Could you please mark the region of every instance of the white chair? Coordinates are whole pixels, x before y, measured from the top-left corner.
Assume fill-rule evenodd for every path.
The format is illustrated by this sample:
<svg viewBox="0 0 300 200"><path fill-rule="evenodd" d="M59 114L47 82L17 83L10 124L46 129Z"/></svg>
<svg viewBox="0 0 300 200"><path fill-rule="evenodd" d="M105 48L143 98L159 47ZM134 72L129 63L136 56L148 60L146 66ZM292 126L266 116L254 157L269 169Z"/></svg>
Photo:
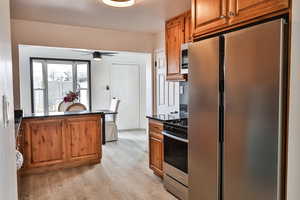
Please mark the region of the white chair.
<svg viewBox="0 0 300 200"><path fill-rule="evenodd" d="M66 102L62 101L59 105L58 108L58 112L65 112L69 106L73 104L72 102Z"/></svg>
<svg viewBox="0 0 300 200"><path fill-rule="evenodd" d="M75 103L67 107L66 111L68 112L69 111L83 111L87 110L86 106L80 103Z"/></svg>
<svg viewBox="0 0 300 200"><path fill-rule="evenodd" d="M113 115L108 115L106 116L105 127L105 138L106 142L117 141L118 139L118 131L116 123L117 115L118 114L111 114ZM119 107L120 101L119 99L113 98L111 102L110 109L110 111L117 112Z"/></svg>

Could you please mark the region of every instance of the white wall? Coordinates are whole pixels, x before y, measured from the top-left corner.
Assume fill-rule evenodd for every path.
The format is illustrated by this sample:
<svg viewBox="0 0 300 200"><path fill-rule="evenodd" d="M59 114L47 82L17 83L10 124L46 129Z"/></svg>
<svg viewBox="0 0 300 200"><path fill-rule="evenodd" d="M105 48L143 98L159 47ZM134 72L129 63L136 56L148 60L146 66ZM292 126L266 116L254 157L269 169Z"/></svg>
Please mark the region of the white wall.
<svg viewBox="0 0 300 200"><path fill-rule="evenodd" d="M12 31L13 58L14 84L15 107L18 108L20 104L19 101L19 70L18 63L19 59L18 50L18 44L28 45L45 46L54 47L77 48L122 51L152 53L154 41L154 34L137 32L131 32L111 30L64 25L31 21L19 20L13 19L11 27Z"/></svg>
<svg viewBox="0 0 300 200"><path fill-rule="evenodd" d="M292 32L291 63L291 68L290 75L291 73L290 86L290 102L289 125L289 131L288 154L288 169L287 196L287 200L300 200L300 0L293 0L292 21Z"/></svg>
<svg viewBox="0 0 300 200"><path fill-rule="evenodd" d="M107 109L110 105L111 96L110 91L106 91L106 86L110 84L110 69L113 63L122 64L137 64L140 68L140 99L141 103L140 116L140 128L146 128L146 124L147 122L145 117L147 109L149 109L151 102L147 101L147 88L146 73L151 67L151 54L141 53L119 52L119 54L113 57L104 57L102 61L98 62L91 60L91 77L92 109L96 110L99 109ZM19 57L20 59L19 63L20 85L20 106L24 111L25 114L31 113L30 68L29 57L35 57L60 58L73 59L82 59L89 60L91 56L71 51L71 49L61 48L52 48L21 45L19 49Z"/></svg>
<svg viewBox="0 0 300 200"><path fill-rule="evenodd" d="M9 0L1 0L0 3L0 69L0 200L16 200L17 198L16 168L15 146L14 123L13 101L12 84L12 69L11 50L10 25ZM9 124L5 128L3 117L3 106L2 97L5 95L7 98L8 103L9 101L8 116Z"/></svg>
<svg viewBox="0 0 300 200"><path fill-rule="evenodd" d="M152 103L151 92L152 88L151 78L148 73L151 69L152 65L151 64L151 54L137 53L123 53L114 57L107 57L102 65L98 63L98 67L92 67L92 86L93 90L92 91L95 95L92 102L93 109L104 109L108 107L104 105L109 101L111 97L106 90L106 85L110 85L110 69L113 64L127 64L138 65L140 68L140 102L141 100L140 109L140 128L147 128L147 121L145 117L150 110L152 110ZM103 101L103 103L97 103ZM109 100L103 100L108 99Z"/></svg>
<svg viewBox="0 0 300 200"><path fill-rule="evenodd" d="M155 34L154 41L154 49L156 50L161 49L165 49L165 31L162 31L162 32Z"/></svg>

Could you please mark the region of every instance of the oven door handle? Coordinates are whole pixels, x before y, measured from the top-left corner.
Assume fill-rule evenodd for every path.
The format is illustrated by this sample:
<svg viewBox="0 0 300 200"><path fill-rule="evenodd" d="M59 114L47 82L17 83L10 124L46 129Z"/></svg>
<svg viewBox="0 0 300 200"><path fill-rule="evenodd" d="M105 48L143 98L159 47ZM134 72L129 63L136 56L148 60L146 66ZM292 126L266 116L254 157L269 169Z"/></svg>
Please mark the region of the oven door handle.
<svg viewBox="0 0 300 200"><path fill-rule="evenodd" d="M188 143L188 140L183 138L178 137L170 134L165 131L162 131L162 133L163 135L171 138L182 142Z"/></svg>

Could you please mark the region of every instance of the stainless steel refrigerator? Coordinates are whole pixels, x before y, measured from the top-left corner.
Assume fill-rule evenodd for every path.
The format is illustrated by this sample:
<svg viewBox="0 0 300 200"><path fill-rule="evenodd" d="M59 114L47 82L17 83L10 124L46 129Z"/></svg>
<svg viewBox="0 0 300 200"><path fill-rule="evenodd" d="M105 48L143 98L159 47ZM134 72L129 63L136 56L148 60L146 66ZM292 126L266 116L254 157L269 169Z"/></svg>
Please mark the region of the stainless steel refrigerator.
<svg viewBox="0 0 300 200"><path fill-rule="evenodd" d="M257 25L219 36L194 43L189 48L190 67L189 72L189 127L188 131L189 143L189 200L277 200L282 199L283 186L284 140L286 100L286 86L287 68L285 60L285 22L282 18L277 20Z"/></svg>

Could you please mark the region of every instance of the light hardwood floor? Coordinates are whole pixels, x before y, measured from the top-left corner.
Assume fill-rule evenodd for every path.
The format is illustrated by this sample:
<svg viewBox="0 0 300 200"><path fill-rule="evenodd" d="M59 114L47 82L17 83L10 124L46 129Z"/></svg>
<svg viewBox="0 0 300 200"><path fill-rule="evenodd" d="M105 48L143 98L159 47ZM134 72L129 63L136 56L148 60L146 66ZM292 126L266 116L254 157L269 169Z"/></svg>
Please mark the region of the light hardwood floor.
<svg viewBox="0 0 300 200"><path fill-rule="evenodd" d="M130 132L121 132L119 142L107 143L103 148L103 158L101 164L57 171L52 172L39 175L30 175L21 178L20 190L21 200L175 200L176 198L164 190L161 179L155 176L148 167L148 139L147 134L143 131L134 131Z"/></svg>

